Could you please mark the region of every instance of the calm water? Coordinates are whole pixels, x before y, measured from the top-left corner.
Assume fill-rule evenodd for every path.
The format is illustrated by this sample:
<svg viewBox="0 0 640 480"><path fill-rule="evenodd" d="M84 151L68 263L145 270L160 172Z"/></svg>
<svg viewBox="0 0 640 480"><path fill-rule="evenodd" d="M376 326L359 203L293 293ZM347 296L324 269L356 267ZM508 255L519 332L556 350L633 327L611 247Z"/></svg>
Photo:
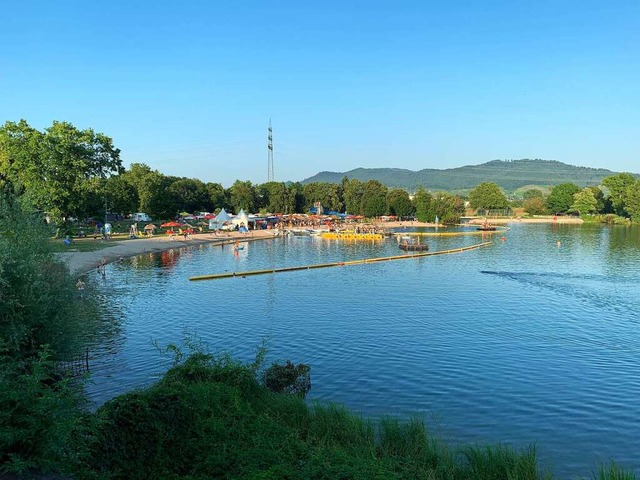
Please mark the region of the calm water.
<svg viewBox="0 0 640 480"><path fill-rule="evenodd" d="M192 283L187 278L194 275L338 261L399 254L396 242L351 244L309 237L290 237L248 244L236 258L230 248L209 245L139 257L109 266L100 288L115 318L104 326L105 339L93 351L93 383L87 389L97 404L132 388L152 383L166 368L169 360L153 345L180 342L186 332L200 337L212 351L224 350L248 361L263 338L269 337L270 359L290 359L312 365L312 399L336 401L370 416L422 414L437 432L452 443L503 442L521 446L536 442L543 466L551 467L557 478L589 474L596 464L613 459L640 472L640 235L639 229L514 224L503 242L497 234L493 246L457 254L363 265ZM481 236L428 238L432 251L480 243Z"/></svg>

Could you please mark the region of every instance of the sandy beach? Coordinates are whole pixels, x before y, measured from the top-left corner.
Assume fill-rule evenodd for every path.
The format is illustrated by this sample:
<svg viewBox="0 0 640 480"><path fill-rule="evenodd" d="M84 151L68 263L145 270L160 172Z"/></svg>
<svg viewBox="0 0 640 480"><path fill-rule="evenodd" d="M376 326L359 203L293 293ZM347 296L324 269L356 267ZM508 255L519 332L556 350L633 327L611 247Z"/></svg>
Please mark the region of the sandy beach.
<svg viewBox="0 0 640 480"><path fill-rule="evenodd" d="M274 230L255 230L245 234L241 234L237 232L230 232L229 236L221 235L215 236L209 233L192 235L186 240L181 237L158 236L125 240L111 240L109 245L97 250L85 252L74 250L72 245L69 251L58 253L59 258L66 264L72 274L82 274L96 268L104 258L107 264L124 258L152 252L159 252L171 249L188 247L208 243L233 243L237 239L241 241L249 241L274 238ZM77 241L95 242L93 241L103 242L103 240L86 239Z"/></svg>

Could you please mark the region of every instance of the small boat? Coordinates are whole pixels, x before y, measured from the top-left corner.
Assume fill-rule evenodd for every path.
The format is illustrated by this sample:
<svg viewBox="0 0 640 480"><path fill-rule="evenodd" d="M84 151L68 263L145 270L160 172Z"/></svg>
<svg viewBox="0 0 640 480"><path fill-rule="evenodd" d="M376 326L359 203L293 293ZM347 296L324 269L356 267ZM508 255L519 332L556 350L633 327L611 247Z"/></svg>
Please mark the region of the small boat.
<svg viewBox="0 0 640 480"><path fill-rule="evenodd" d="M310 231L306 229L291 229L290 232L291 233L295 236L310 236Z"/></svg>
<svg viewBox="0 0 640 480"><path fill-rule="evenodd" d="M480 226L482 227L477 227L477 230L480 231L496 231L497 229L497 227L493 226Z"/></svg>
<svg viewBox="0 0 640 480"><path fill-rule="evenodd" d="M428 244L419 244L399 243L399 248L404 251L427 251L430 249L429 248Z"/></svg>

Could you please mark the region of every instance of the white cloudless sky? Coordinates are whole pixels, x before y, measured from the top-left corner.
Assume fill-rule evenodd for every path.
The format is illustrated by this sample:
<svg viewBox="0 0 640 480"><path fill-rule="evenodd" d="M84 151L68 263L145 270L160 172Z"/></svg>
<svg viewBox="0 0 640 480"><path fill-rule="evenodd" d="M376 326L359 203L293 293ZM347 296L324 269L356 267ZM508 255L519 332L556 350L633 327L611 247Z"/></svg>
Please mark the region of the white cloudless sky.
<svg viewBox="0 0 640 480"><path fill-rule="evenodd" d="M72 122L77 128L91 128L112 137L126 166L138 161L169 175L193 177L230 186L236 178L263 184L267 179L267 128L270 117L273 121L276 181L299 181L323 170L346 171L359 167L430 168L450 168L498 159L543 158L583 166L638 172L640 143L640 1L487 1L479 2L391 1L257 2L164 1L52 2L27 1L5 4L0 32L0 121L24 120L41 131L55 120Z"/></svg>

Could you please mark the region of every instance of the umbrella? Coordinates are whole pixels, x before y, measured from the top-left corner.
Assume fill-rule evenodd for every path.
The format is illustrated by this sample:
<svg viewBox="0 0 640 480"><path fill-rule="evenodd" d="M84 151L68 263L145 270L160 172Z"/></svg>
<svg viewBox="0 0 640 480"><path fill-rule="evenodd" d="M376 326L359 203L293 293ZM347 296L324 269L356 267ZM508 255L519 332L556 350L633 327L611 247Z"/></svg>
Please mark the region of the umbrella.
<svg viewBox="0 0 640 480"><path fill-rule="evenodd" d="M161 224L162 229L163 228L170 227L182 227L183 225L179 223L172 221Z"/></svg>
<svg viewBox="0 0 640 480"><path fill-rule="evenodd" d="M158 227L153 224L149 224L144 227L144 230L153 230L157 228Z"/></svg>

